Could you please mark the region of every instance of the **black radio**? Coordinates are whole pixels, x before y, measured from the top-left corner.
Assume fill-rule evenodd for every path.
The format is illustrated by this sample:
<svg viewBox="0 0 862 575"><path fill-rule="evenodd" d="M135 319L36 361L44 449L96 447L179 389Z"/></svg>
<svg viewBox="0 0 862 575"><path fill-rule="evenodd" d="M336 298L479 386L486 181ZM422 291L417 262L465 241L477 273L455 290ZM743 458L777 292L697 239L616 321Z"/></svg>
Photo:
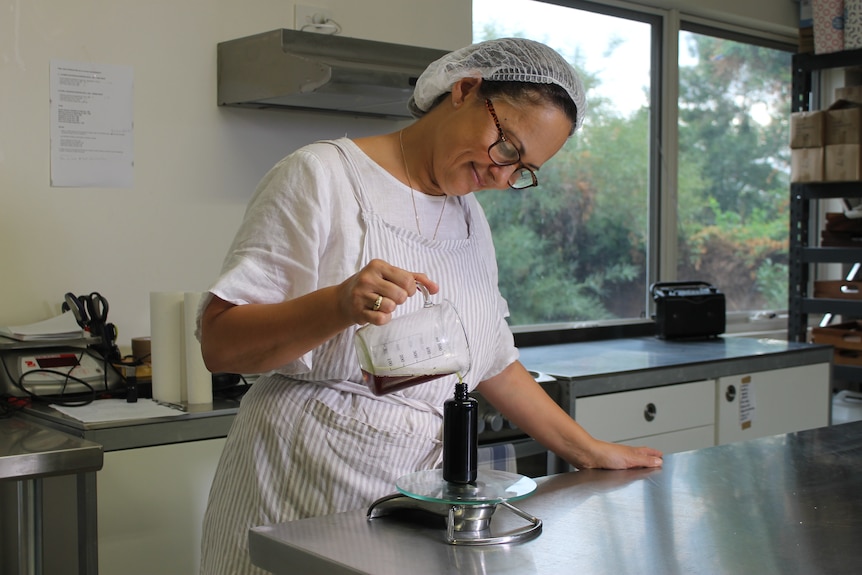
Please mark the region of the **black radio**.
<svg viewBox="0 0 862 575"><path fill-rule="evenodd" d="M724 333L726 325L726 307L724 294L709 283L697 281L687 282L664 282L652 284L650 292L656 305L655 318L658 337L667 339L711 337Z"/></svg>

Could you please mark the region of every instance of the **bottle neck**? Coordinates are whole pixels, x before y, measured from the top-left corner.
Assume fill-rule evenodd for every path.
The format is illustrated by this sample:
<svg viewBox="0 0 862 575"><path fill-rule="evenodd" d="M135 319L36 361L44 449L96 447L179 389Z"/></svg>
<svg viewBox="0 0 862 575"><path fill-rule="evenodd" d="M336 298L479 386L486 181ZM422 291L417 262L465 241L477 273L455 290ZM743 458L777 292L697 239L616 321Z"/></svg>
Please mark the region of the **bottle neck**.
<svg viewBox="0 0 862 575"><path fill-rule="evenodd" d="M467 399L467 384L460 382L455 384L455 389L454 398L459 401L463 401Z"/></svg>

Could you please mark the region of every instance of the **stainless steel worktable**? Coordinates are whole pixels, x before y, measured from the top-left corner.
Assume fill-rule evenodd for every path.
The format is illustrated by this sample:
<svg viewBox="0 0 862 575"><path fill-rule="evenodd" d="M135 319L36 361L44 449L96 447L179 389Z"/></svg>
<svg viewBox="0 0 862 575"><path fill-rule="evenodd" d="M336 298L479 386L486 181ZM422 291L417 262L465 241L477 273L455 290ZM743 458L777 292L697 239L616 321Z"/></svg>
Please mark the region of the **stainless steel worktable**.
<svg viewBox="0 0 862 575"><path fill-rule="evenodd" d="M645 388L749 372L763 371L832 361L832 346L797 343L778 340L741 337L724 337L695 341L667 341L652 337L639 337L520 348L521 360L528 369L547 374L568 383L566 393L575 397ZM217 398L212 405L189 406L183 416L101 423L83 423L65 415L47 405L36 403L20 415L58 430L100 443L106 452L221 437L225 437L238 409L239 401Z"/></svg>
<svg viewBox="0 0 862 575"><path fill-rule="evenodd" d="M63 433L23 419L8 418L0 420L0 481L18 481L17 539L18 573L41 573L41 480L45 477L77 474L78 540L78 573L97 573L96 484L96 472L103 466L103 451L99 444Z"/></svg>
<svg viewBox="0 0 862 575"><path fill-rule="evenodd" d="M696 340L665 340L653 336L561 344L519 348L521 362L529 369L550 375L560 380L570 382L570 392L578 397L653 387L760 371L764 371L832 361L834 349L830 346L791 342L768 338L724 337Z"/></svg>
<svg viewBox="0 0 862 575"><path fill-rule="evenodd" d="M63 432L99 443L105 452L225 437L228 432L239 407L239 400L216 399L210 404L184 405L186 412L182 415L141 419L134 419L96 423L85 423L64 414L43 403L36 403L21 412L19 416Z"/></svg>
<svg viewBox="0 0 862 575"><path fill-rule="evenodd" d="M624 573L689 574L693 573L826 574L859 573L862 557L862 421L668 455L662 469L616 471L584 470L541 478L536 493L515 505L543 520L544 530L535 540L503 546L454 546L444 543L442 529L388 517L367 520L365 509L329 516L255 528L250 531L251 558L255 564L274 573L338 574L529 574L576 573L617 575ZM491 523L508 521L512 515L498 510Z"/></svg>

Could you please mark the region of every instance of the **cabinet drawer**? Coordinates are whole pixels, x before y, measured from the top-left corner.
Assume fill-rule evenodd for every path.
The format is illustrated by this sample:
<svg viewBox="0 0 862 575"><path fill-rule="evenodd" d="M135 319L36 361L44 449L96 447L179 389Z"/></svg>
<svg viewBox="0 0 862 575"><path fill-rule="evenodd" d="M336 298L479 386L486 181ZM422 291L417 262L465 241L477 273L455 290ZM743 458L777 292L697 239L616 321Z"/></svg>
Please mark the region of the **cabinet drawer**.
<svg viewBox="0 0 862 575"><path fill-rule="evenodd" d="M575 402L575 419L593 436L606 441L621 442L625 440L714 424L715 414L715 384L711 379L697 382L578 398Z"/></svg>
<svg viewBox="0 0 862 575"><path fill-rule="evenodd" d="M831 366L827 363L822 363L719 378L717 382L717 443L721 444L771 435L782 434L829 425L831 402Z"/></svg>

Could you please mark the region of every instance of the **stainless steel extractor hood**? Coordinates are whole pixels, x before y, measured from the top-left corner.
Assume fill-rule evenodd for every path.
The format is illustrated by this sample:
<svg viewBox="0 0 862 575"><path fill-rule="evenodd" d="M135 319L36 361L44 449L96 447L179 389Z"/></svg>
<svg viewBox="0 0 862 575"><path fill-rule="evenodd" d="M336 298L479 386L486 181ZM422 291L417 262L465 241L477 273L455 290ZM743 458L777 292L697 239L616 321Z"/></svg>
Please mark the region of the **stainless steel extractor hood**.
<svg viewBox="0 0 862 575"><path fill-rule="evenodd" d="M447 52L440 50L290 30L279 29L218 44L218 105L263 108L279 107L320 111L324 110L360 115L410 117L407 105L417 78L427 65Z"/></svg>

